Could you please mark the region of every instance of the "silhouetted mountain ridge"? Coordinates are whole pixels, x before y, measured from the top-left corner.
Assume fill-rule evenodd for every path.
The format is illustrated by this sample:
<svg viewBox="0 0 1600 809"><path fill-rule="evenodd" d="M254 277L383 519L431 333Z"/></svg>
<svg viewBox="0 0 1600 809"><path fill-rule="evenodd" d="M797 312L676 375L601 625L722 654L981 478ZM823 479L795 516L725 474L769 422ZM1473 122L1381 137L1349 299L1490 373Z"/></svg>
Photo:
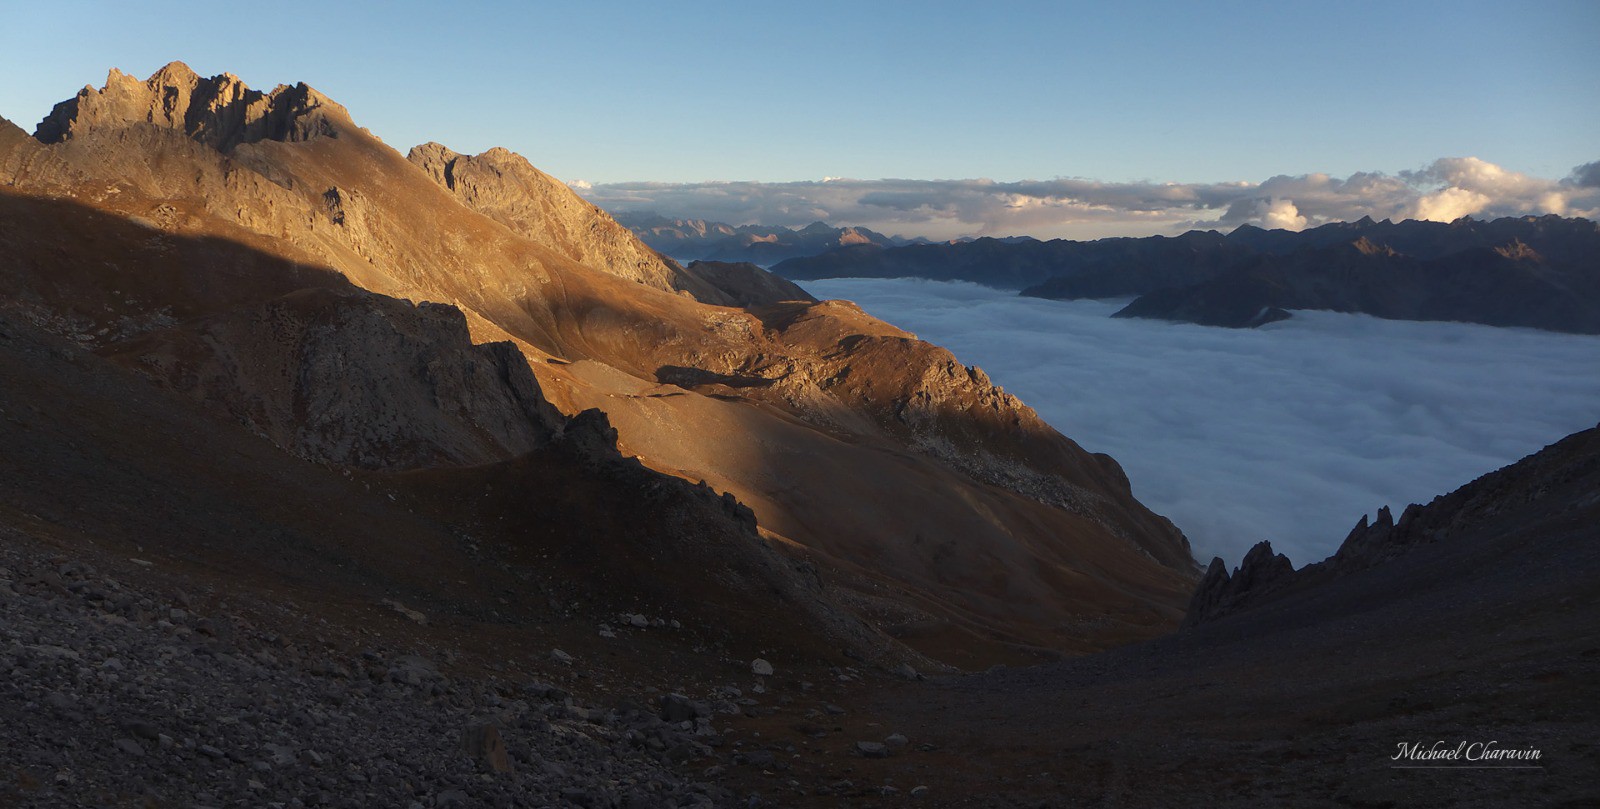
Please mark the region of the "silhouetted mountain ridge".
<svg viewBox="0 0 1600 809"><path fill-rule="evenodd" d="M1118 315L1188 321L1214 326L1250 327L1285 318L1292 309L1318 309L1364 313L1392 319L1449 320L1600 334L1600 227L1590 220L1546 215L1483 221L1465 218L1451 222L1362 220L1329 224L1298 232L1243 225L1229 234L1194 230L1176 237L1114 238L1083 242L1062 240L1013 244L984 238L968 243L882 248L861 246L781 263L773 271L798 280L837 277L906 277L970 281L1049 299L1140 297Z"/></svg>
<svg viewBox="0 0 1600 809"><path fill-rule="evenodd" d="M1475 552L1493 555L1489 548L1515 548L1521 543L1558 534L1592 535L1600 500L1600 426L1574 433L1521 460L1484 475L1424 505L1408 504L1397 521L1388 506L1381 507L1372 521L1364 514L1331 557L1296 570L1286 556L1274 553L1267 540L1254 545L1231 575L1221 557L1212 561L1191 602L1184 626L1192 627L1240 612L1262 609L1297 592L1335 592L1349 578L1400 559L1430 545L1446 545L1455 553ZM1474 576L1486 576L1489 572L1486 566L1472 569ZM1360 601L1351 598L1340 607L1355 607ZM1531 556L1545 551L1526 549L1521 553Z"/></svg>

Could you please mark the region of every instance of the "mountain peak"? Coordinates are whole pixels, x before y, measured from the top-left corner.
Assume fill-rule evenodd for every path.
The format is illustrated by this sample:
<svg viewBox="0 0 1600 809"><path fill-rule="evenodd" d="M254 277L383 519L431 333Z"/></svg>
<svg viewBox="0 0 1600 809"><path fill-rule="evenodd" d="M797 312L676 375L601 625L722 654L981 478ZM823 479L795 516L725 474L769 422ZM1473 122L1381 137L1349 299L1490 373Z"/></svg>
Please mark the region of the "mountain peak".
<svg viewBox="0 0 1600 809"><path fill-rule="evenodd" d="M336 137L339 125L350 125L348 111L306 84L280 85L267 94L252 89L230 72L204 79L182 61L172 61L143 81L112 68L102 88L85 87L73 98L59 103L37 128L33 137L46 144L63 142L91 131L124 129L144 125L176 131L226 153L241 144L265 140L302 141L324 136Z"/></svg>
<svg viewBox="0 0 1600 809"><path fill-rule="evenodd" d="M149 78L149 82L168 86L193 85L198 83L202 78L183 61L174 60L161 68ZM232 74L224 73L223 76L237 80ZM114 67L111 74L120 74Z"/></svg>

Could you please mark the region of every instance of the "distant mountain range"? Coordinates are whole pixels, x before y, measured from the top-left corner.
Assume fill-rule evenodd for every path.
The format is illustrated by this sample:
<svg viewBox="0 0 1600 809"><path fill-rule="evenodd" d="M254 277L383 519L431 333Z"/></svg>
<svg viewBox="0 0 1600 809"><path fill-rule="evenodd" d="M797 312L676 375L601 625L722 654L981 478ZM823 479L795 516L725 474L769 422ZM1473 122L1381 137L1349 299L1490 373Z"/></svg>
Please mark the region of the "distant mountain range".
<svg viewBox="0 0 1600 809"><path fill-rule="evenodd" d="M669 218L653 212L623 212L614 213L615 220L627 227L644 243L663 254L684 261L746 262L767 266L790 259L813 256L844 248L859 247L885 248L929 244L950 244L972 241L969 237L939 243L923 237L887 236L864 227L837 227L818 221L799 229L767 225L735 225L701 219ZM1035 241L1027 237L1013 237L1002 241Z"/></svg>
<svg viewBox="0 0 1600 809"><path fill-rule="evenodd" d="M672 219L653 213L624 213L616 214L617 221L632 230L644 243L666 255L685 261L700 260L727 262L748 262L767 266L791 258L809 256L852 245L900 246L909 242L864 228L831 226L819 221L798 230L780 226L744 225L739 226L699 219Z"/></svg>
<svg viewBox="0 0 1600 809"><path fill-rule="evenodd" d="M1116 238L1082 242L1066 240L1011 242L983 238L968 243L906 246L859 245L780 263L773 270L795 280L835 277L907 277L970 281L1050 299L1138 297L1116 316L1157 318L1231 327L1252 327L1289 317L1289 309L1317 309L1364 313L1391 319L1460 321L1600 334L1600 227L1587 219L1546 216L1483 221L1465 218L1449 223L1360 219L1299 232L1243 226L1228 234L1195 230L1176 237Z"/></svg>

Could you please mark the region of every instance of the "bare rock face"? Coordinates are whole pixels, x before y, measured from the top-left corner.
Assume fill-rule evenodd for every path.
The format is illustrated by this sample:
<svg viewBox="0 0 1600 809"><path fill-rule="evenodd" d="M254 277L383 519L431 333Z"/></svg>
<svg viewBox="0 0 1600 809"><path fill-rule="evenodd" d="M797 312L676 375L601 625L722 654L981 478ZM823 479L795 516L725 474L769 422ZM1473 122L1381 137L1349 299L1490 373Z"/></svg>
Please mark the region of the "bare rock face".
<svg viewBox="0 0 1600 809"><path fill-rule="evenodd" d="M46 144L66 141L85 128L113 128L144 124L175 130L226 153L240 144L268 140L295 142L323 136L336 136L336 123L350 124L347 111L305 84L281 85L268 93L252 90L231 73L203 79L182 62L172 62L143 82L113 69L100 91L87 86L75 97L57 105L38 127L34 137Z"/></svg>
<svg viewBox="0 0 1600 809"><path fill-rule="evenodd" d="M705 303L730 304L728 297L656 253L599 208L583 200L566 185L533 167L524 157L498 146L476 156L461 155L440 144L432 142L412 148L407 159L467 206L486 215L523 236L553 248L577 262L662 290L687 292Z"/></svg>
<svg viewBox="0 0 1600 809"><path fill-rule="evenodd" d="M0 118L0 164L4 164L8 156L18 148L24 148L29 139L25 131L7 119Z"/></svg>
<svg viewBox="0 0 1600 809"><path fill-rule="evenodd" d="M544 397L524 358L508 343L472 344L463 313L451 306L426 303L414 307L403 301L315 288L212 317L196 324L151 334L118 350L148 375L224 409L247 426L300 457L362 468L395 470L484 463L507 459L543 446L566 422Z"/></svg>

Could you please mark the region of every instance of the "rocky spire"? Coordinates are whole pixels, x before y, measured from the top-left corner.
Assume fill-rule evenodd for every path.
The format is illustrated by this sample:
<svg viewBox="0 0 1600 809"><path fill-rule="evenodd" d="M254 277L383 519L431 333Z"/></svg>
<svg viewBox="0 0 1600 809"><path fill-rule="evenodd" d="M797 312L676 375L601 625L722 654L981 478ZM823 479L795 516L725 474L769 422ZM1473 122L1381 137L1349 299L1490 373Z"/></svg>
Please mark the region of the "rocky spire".
<svg viewBox="0 0 1600 809"><path fill-rule="evenodd" d="M240 144L265 140L303 141L322 136L336 137L338 127L351 125L346 109L304 84L281 85L268 93L252 90L230 72L204 79L182 62L171 62L142 82L113 68L101 90L86 87L73 98L58 104L37 128L34 137L45 144L61 142L95 129L113 129L146 124L177 131L226 153Z"/></svg>
<svg viewBox="0 0 1600 809"><path fill-rule="evenodd" d="M1262 541L1253 546L1230 577L1222 558L1214 558L1193 597L1184 622L1184 627L1192 627L1233 612L1242 604L1248 601L1253 603L1261 594L1276 589L1294 577L1294 568L1287 556L1274 552L1269 541Z"/></svg>

